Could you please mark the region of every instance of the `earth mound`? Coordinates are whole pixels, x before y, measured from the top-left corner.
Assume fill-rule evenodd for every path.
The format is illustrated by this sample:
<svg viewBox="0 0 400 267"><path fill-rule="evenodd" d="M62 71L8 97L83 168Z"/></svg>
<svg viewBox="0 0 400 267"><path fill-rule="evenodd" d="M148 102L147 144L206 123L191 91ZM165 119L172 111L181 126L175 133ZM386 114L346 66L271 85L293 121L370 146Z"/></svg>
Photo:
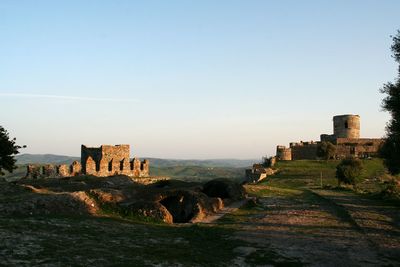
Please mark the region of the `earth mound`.
<svg viewBox="0 0 400 267"><path fill-rule="evenodd" d="M238 183L225 179L218 179L210 181L205 184L170 180L147 185L137 184L128 177L124 176L118 176L103 178L87 176L62 179L22 180L16 183L1 181L0 193L11 201L0 201L0 213L7 214L32 215L43 215L47 214L62 215L125 216L147 217L167 223L189 223L198 222L223 208L224 204L244 197L244 188Z"/></svg>

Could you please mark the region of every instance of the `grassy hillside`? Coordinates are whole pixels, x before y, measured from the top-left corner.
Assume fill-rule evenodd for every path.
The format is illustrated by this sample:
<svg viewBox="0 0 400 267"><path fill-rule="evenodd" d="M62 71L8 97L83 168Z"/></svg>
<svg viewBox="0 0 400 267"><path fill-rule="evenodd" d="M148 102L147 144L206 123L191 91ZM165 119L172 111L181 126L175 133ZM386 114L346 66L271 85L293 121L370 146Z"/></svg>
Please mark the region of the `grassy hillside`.
<svg viewBox="0 0 400 267"><path fill-rule="evenodd" d="M275 167L279 169L279 171L276 175L272 176L264 182L274 186L291 188L306 187L313 187L321 185L321 174L322 176L322 186L337 186L337 180L335 176L336 167L340 161L320 161L302 160L298 161L278 162ZM385 170L381 159L365 159L367 160L362 160L364 169L359 180L359 188L362 190L375 191L380 189L378 177L384 176Z"/></svg>
<svg viewBox="0 0 400 267"><path fill-rule="evenodd" d="M151 175L158 176L166 176L170 177L174 179L187 180L196 180L194 181L207 180L217 178L228 178L237 180L241 180L244 178L245 168L221 167L215 167L193 166L182 166L160 167L152 167L151 165L150 170Z"/></svg>

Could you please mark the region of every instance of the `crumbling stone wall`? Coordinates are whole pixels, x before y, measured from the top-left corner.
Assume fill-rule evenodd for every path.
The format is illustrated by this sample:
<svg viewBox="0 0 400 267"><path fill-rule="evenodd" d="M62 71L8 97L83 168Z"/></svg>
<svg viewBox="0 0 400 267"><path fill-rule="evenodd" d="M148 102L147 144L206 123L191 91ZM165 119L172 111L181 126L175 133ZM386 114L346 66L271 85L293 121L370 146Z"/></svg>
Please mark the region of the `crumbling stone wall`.
<svg viewBox="0 0 400 267"><path fill-rule="evenodd" d="M83 145L81 147L81 163L75 161L69 166L64 164L56 166L49 164L43 166L35 165L27 165L27 171L26 178L64 177L76 176L84 174L105 177L115 175L125 175L133 177L149 177L149 161L145 160L141 162L139 159L135 158L131 161L129 157L130 151L129 145L119 145L113 146L107 145L103 145L99 147L87 147Z"/></svg>
<svg viewBox="0 0 400 267"><path fill-rule="evenodd" d="M266 167L262 164L253 164L253 166L251 169L247 169L245 170L246 180L245 182L249 182L253 183L258 182L263 180L269 176L274 174L276 172L270 167Z"/></svg>
<svg viewBox="0 0 400 267"><path fill-rule="evenodd" d="M80 175L82 174L81 169L82 171L81 165L79 162L75 161L69 166L65 164L58 165L50 164L41 165L35 164L31 164L27 166L27 173L25 177L26 178L38 179L41 178L57 178L75 176Z"/></svg>
<svg viewBox="0 0 400 267"><path fill-rule="evenodd" d="M26 178L30 178L35 179L39 178L41 175L41 170L40 172L41 166L33 165L27 165L27 171Z"/></svg>
<svg viewBox="0 0 400 267"><path fill-rule="evenodd" d="M83 169L83 173L90 175L92 175L104 177L114 175L125 175L135 177L147 177L149 174L149 161L145 159L142 163L139 159L135 158L131 161L130 158L130 145L118 145L114 146L108 145L103 145L99 147L87 147L83 144L81 147L81 161Z"/></svg>
<svg viewBox="0 0 400 267"><path fill-rule="evenodd" d="M58 166L57 171L58 175L61 177L66 177L70 176L69 166L66 165L66 164L62 164Z"/></svg>

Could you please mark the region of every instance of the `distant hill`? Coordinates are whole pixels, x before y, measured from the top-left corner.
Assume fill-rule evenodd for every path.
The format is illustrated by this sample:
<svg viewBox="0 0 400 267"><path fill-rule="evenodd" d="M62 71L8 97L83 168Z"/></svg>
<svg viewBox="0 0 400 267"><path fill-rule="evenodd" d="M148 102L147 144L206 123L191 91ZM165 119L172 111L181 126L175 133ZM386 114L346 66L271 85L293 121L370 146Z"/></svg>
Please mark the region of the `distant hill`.
<svg viewBox="0 0 400 267"><path fill-rule="evenodd" d="M212 167L222 167L241 168L251 166L253 163L259 161L254 159L243 159L245 160L237 159L220 159L198 160L190 160L170 159L148 158L150 162L150 166L159 167L159 168L164 167L185 166L189 166Z"/></svg>
<svg viewBox="0 0 400 267"><path fill-rule="evenodd" d="M191 160L169 159L151 158L147 158L150 162L150 166L159 168L179 166L190 166L213 167L219 167L242 168L247 167L258 161L254 159L246 159L242 160L238 159L221 159L199 160ZM17 163L22 165L31 163L44 164L71 164L74 160L80 161L80 157L74 157L61 155L47 154L22 154L16 156Z"/></svg>
<svg viewBox="0 0 400 267"><path fill-rule="evenodd" d="M80 161L80 157L74 157L61 155L47 154L20 154L22 155L18 155L15 157L17 160L17 164L21 164L21 165L33 163L40 164L70 164L74 161L76 160Z"/></svg>

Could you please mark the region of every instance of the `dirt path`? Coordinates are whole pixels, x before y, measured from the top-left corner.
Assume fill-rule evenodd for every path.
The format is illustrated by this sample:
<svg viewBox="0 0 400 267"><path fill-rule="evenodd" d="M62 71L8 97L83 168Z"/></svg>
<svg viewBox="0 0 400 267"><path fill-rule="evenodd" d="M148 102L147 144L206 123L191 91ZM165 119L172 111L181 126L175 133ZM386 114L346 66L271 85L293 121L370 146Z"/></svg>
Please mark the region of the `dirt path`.
<svg viewBox="0 0 400 267"><path fill-rule="evenodd" d="M200 223L209 224L214 222L222 217L227 214L229 214L236 211L237 210L247 202L247 198L246 200L243 200L235 202L227 206L226 206L214 214L212 215L210 215L199 221L197 222Z"/></svg>
<svg viewBox="0 0 400 267"><path fill-rule="evenodd" d="M340 207L344 208L348 213L362 232L375 247L377 250L381 260L384 260L390 263L392 261L399 261L400 255L400 211L398 207L395 207L360 197L350 192L340 192L321 190L315 190L314 192L323 197L331 201Z"/></svg>
<svg viewBox="0 0 400 267"><path fill-rule="evenodd" d="M339 206L331 203L337 199L328 200L306 190L293 190L293 192L281 195L264 196L260 198L261 208L265 209L242 215L240 223L241 230L238 234L238 238L252 243L255 247L247 248L248 253L253 253L253 257L256 258L255 265L271 264L268 259L275 256L274 264L290 264L294 266L308 265L313 266L395 266L399 264L399 259L393 257L400 252L400 240L397 235L386 239L381 236L382 240L378 243L384 243L389 240L387 247L392 249L390 253L382 253L382 249L377 249L376 243L371 241L375 232L363 230L364 224L360 227L356 221L352 219L346 211ZM361 215L360 210L365 214L370 212L369 205L357 206L359 203L349 199L349 203L357 203L351 216ZM386 221L375 220L376 228L382 227L382 236L386 230L388 234L395 229L393 225L389 227Z"/></svg>

